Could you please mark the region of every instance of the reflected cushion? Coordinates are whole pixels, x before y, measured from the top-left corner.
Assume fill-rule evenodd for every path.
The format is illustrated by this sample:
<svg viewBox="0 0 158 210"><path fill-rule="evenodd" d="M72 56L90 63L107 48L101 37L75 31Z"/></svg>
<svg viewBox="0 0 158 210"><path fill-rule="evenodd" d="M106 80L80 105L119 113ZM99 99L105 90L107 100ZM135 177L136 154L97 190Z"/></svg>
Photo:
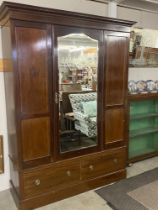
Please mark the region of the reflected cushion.
<svg viewBox="0 0 158 210"><path fill-rule="evenodd" d="M85 114L91 117L95 117L97 114L97 105L96 100L92 100L94 101L81 102L82 109L84 114Z"/></svg>

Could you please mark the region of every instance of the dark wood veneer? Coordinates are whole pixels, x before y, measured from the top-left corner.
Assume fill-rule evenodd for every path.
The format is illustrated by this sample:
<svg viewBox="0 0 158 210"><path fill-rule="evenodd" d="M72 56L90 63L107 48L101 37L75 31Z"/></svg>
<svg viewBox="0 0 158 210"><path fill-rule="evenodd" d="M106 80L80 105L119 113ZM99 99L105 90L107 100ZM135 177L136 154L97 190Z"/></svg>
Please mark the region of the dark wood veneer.
<svg viewBox="0 0 158 210"><path fill-rule="evenodd" d="M112 108L114 109L109 109L105 111L105 120L106 118L105 129L106 134L105 137L105 142L107 145L110 144L114 143L118 141L118 142L123 141L125 141L124 135L125 131L124 129L125 117L124 108Z"/></svg>
<svg viewBox="0 0 158 210"><path fill-rule="evenodd" d="M9 139L9 151L11 175L11 191L19 210L26 210L35 208L79 193L124 178L126 174L125 165L126 165L127 141L127 82L129 27L135 22L133 22L58 10L38 7L8 2L4 2L0 9L0 23L2 27L2 32L3 54L8 59L11 64L9 71L4 73L7 110L7 115ZM60 35L68 34L69 32L73 33L78 32L82 32L93 38L98 40L99 46L98 81L98 143L96 147L89 148L68 153L60 154L59 139L59 113L58 106L55 102L55 92L58 92L57 38ZM9 45L9 51L4 47Z"/></svg>
<svg viewBox="0 0 158 210"><path fill-rule="evenodd" d="M48 102L48 66L47 62L48 58L47 41L47 31L43 29L36 28L30 27L30 28L22 26L22 27L15 27L16 38L17 52L17 56L19 60L18 63L19 83L19 87L21 106L21 110L22 114L29 114L46 113L49 111Z"/></svg>
<svg viewBox="0 0 158 210"><path fill-rule="evenodd" d="M33 160L44 157L49 156L50 156L50 119L47 117L43 118L43 117L39 118L36 118L32 119L22 120L21 124L22 138L22 147L23 161L28 161Z"/></svg>
<svg viewBox="0 0 158 210"><path fill-rule="evenodd" d="M114 152L114 151L109 152L105 152L100 154L93 155L92 157L90 156L83 158L83 160L81 162L81 180L84 180L96 178L100 176L104 176L104 174L112 173L113 172L117 170L123 169L125 166L125 149L127 148L122 148L119 150L115 151L115 155Z"/></svg>
<svg viewBox="0 0 158 210"><path fill-rule="evenodd" d="M52 23L62 25L76 26L83 27L103 29L109 30L126 32L130 33L129 27L135 23L135 22L124 20L98 16L94 15L84 14L79 13L53 9L34 6L4 1L0 9L0 19L1 25L5 24L9 18L24 20L34 21L37 22ZM12 11L12 13L8 15L8 11ZM29 10L29 14L28 16L28 12ZM90 25L88 24L91 23Z"/></svg>
<svg viewBox="0 0 158 210"><path fill-rule="evenodd" d="M105 100L106 106L120 105L124 105L125 99L125 95L126 89L125 89L127 78L127 69L126 65L127 61L128 54L127 56L128 46L128 38L124 36L122 36L115 34L108 34L107 37L105 33L106 38L107 54L108 55L105 55L107 59L106 66L106 80L105 87L106 95Z"/></svg>

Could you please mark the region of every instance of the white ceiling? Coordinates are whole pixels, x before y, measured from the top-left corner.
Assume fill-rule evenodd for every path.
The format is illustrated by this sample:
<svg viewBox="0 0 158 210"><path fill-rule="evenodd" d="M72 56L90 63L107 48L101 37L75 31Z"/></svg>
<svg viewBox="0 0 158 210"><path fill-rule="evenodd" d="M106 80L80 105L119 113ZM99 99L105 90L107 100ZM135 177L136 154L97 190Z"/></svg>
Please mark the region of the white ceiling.
<svg viewBox="0 0 158 210"><path fill-rule="evenodd" d="M140 9L150 10L153 11L158 12L158 0L124 0L119 4L122 5L133 7Z"/></svg>
<svg viewBox="0 0 158 210"><path fill-rule="evenodd" d="M158 13L158 0L90 0L93 1L99 2L106 3L110 1L115 1L119 4L118 5L122 6L126 6L129 7L143 10L147 10L151 11L156 12Z"/></svg>

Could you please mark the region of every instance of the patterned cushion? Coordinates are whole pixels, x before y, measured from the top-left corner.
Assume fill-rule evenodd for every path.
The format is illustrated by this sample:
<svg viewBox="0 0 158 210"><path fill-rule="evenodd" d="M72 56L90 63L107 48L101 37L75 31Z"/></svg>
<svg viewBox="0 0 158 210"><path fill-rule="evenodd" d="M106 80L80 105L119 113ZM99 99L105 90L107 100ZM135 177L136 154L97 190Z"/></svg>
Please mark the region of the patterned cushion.
<svg viewBox="0 0 158 210"><path fill-rule="evenodd" d="M82 112L83 110L81 104L81 102L85 102L97 100L97 96L96 92L92 92L90 93L74 94L70 94L69 96L73 111L75 112L76 111L80 111Z"/></svg>
<svg viewBox="0 0 158 210"><path fill-rule="evenodd" d="M83 113L86 114L91 117L95 117L97 114L97 105L96 100L93 101L81 102L81 104L83 108Z"/></svg>

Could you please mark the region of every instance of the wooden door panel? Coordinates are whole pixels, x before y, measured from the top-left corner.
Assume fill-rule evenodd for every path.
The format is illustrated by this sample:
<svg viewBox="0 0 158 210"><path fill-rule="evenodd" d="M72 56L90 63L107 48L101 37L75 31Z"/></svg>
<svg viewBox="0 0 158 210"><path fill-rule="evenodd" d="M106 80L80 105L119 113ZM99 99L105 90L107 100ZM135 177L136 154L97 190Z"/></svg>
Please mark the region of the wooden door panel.
<svg viewBox="0 0 158 210"><path fill-rule="evenodd" d="M20 94L21 112L24 114L35 114L46 113L49 111L48 104L48 58L47 35L47 30L45 29L38 28L20 27L16 27L16 41L18 61L18 68L20 88Z"/></svg>
<svg viewBox="0 0 158 210"><path fill-rule="evenodd" d="M127 59L128 53L127 55L128 49L127 50L128 45L128 41L127 37L118 36L112 35L108 35L107 38L107 51L106 64L106 83L105 88L106 92L105 103L108 106L116 105L120 105L124 104L126 87L127 79L127 63L128 57Z"/></svg>
<svg viewBox="0 0 158 210"><path fill-rule="evenodd" d="M116 109L112 109L106 110L105 115L105 120L106 118L105 125L105 143L108 144L124 141L124 120L125 122L124 108L114 108Z"/></svg>
<svg viewBox="0 0 158 210"><path fill-rule="evenodd" d="M21 128L22 130L22 139L23 161L27 161L34 160L39 158L48 157L50 154L50 121L49 117L43 117L39 118L22 120Z"/></svg>

